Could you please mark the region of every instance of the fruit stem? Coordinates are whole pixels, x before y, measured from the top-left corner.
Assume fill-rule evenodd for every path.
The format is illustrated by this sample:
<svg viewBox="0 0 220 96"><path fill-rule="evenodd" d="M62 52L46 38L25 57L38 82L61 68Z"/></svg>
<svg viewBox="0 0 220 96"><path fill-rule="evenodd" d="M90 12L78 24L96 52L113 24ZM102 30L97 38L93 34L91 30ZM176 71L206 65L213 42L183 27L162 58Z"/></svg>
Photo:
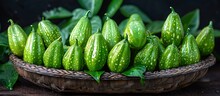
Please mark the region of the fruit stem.
<svg viewBox="0 0 220 96"><path fill-rule="evenodd" d="M170 6L170 8L172 12L172 13L176 13L175 12L174 8Z"/></svg>
<svg viewBox="0 0 220 96"><path fill-rule="evenodd" d="M173 40L172 45L175 45L175 42Z"/></svg>
<svg viewBox="0 0 220 96"><path fill-rule="evenodd" d="M125 41L128 41L128 36L126 32L125 37Z"/></svg>
<svg viewBox="0 0 220 96"><path fill-rule="evenodd" d="M61 41L62 40L61 36L56 40Z"/></svg>
<svg viewBox="0 0 220 96"><path fill-rule="evenodd" d="M45 20L45 17L40 18L43 20Z"/></svg>
<svg viewBox="0 0 220 96"><path fill-rule="evenodd" d="M110 16L109 18L108 13L103 14L106 16L106 21L110 19Z"/></svg>
<svg viewBox="0 0 220 96"><path fill-rule="evenodd" d="M186 34L188 34L186 35L190 34L190 28L187 28Z"/></svg>
<svg viewBox="0 0 220 96"><path fill-rule="evenodd" d="M101 29L99 27L96 32L97 33L101 33Z"/></svg>
<svg viewBox="0 0 220 96"><path fill-rule="evenodd" d="M212 27L213 26L213 22L211 20L209 23L209 27Z"/></svg>
<svg viewBox="0 0 220 96"><path fill-rule="evenodd" d="M11 23L11 25L14 25L14 23L12 19L10 19L7 21Z"/></svg>
<svg viewBox="0 0 220 96"><path fill-rule="evenodd" d="M85 15L87 18L90 12L90 10L88 10Z"/></svg>
<svg viewBox="0 0 220 96"><path fill-rule="evenodd" d="M34 26L33 25L29 25L31 26L31 32L35 32Z"/></svg>

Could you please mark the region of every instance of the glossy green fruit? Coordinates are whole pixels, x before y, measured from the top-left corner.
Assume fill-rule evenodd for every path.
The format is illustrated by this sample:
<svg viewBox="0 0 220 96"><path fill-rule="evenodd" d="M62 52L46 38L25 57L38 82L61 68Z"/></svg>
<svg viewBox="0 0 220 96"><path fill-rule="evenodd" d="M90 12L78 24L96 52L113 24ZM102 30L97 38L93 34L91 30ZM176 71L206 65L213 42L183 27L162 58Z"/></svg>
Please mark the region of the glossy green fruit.
<svg viewBox="0 0 220 96"><path fill-rule="evenodd" d="M61 41L61 37L59 37L59 38L51 43L46 50L43 56L43 58L44 66L50 68L61 68L62 66L62 60L64 51L62 42Z"/></svg>
<svg viewBox="0 0 220 96"><path fill-rule="evenodd" d="M108 17L107 18L103 26L102 33L103 36L108 43L108 47L110 51L113 47L115 45L119 42L121 41L121 37L118 26L114 20L113 20Z"/></svg>
<svg viewBox="0 0 220 96"><path fill-rule="evenodd" d="M114 46L110 52L108 56L108 63L107 63L110 70L110 71L119 73L124 71L128 66L130 62L130 59L131 53L128 41L125 39L121 41Z"/></svg>
<svg viewBox="0 0 220 96"><path fill-rule="evenodd" d="M84 55L84 59L88 69L91 71L96 71L101 70L104 66L106 62L108 55L108 47L107 43L102 35L100 30L97 31L99 32L97 32L91 36L90 37L88 40L88 41L85 48Z"/></svg>
<svg viewBox="0 0 220 96"><path fill-rule="evenodd" d="M179 66L181 60L180 58L180 54L178 48L173 44L172 44L168 46L162 55L162 56L159 63L159 69L162 70L174 68Z"/></svg>
<svg viewBox="0 0 220 96"><path fill-rule="evenodd" d="M7 33L8 31L8 38L9 46L13 54L17 55L18 56L23 56L23 53L27 38L27 36L23 29L17 24L13 24L15 23L10 19L9 21L11 24L8 28Z"/></svg>
<svg viewBox="0 0 220 96"><path fill-rule="evenodd" d="M148 43L143 47L145 48L141 49L135 57L134 60L134 65L142 65L146 66L146 71L154 71L157 64L158 54L158 46L155 44L151 42L149 43Z"/></svg>
<svg viewBox="0 0 220 96"><path fill-rule="evenodd" d="M168 16L162 28L161 35L162 40L165 46L167 46L173 43L173 41L175 45L178 46L180 45L182 40L184 36L184 31L182 23L180 18L178 14L179 13L176 13L172 7L170 7L172 11Z"/></svg>
<svg viewBox="0 0 220 96"><path fill-rule="evenodd" d="M188 65L196 63L200 61L200 53L198 47L198 46L194 37L194 36L188 33L186 33L188 34L184 37L180 51L181 57L181 65Z"/></svg>
<svg viewBox="0 0 220 96"><path fill-rule="evenodd" d="M92 30L91 23L88 17L88 15L90 11L86 11L88 12L84 15L86 16L81 17L81 18L73 29L70 35L69 41L70 45L73 45L76 41L75 42L76 38L78 41L78 45L82 47L83 48L84 48L86 44L88 39L91 35L92 34Z"/></svg>
<svg viewBox="0 0 220 96"><path fill-rule="evenodd" d="M72 70L77 71L82 70L84 66L83 61L83 49L79 46L78 45L78 40L76 40L75 44L70 46L69 48L64 55L63 58L62 63L63 61L63 66L65 70Z"/></svg>
<svg viewBox="0 0 220 96"><path fill-rule="evenodd" d="M164 46L160 39L155 35L150 36L148 38L148 42L151 42L157 45L158 46L158 50L159 54L158 52L159 56L159 59L161 57L165 50Z"/></svg>
<svg viewBox="0 0 220 96"><path fill-rule="evenodd" d="M196 41L198 45L201 55L204 56L211 54L214 48L215 44L214 30L212 26L212 21L210 21L210 24L204 28L202 30L196 38Z"/></svg>
<svg viewBox="0 0 220 96"><path fill-rule="evenodd" d="M146 37L150 34L146 34L146 29L143 22L141 18L138 14L132 14L129 19L125 28L124 33L124 37L125 37L127 33L128 39L128 40L130 47L136 49L140 49L144 46L146 42Z"/></svg>
<svg viewBox="0 0 220 96"><path fill-rule="evenodd" d="M50 44L61 36L61 33L58 27L59 26L57 26L48 20L43 20L38 23L38 27L37 31L38 33L42 38L44 42L46 48L47 47L50 45Z"/></svg>
<svg viewBox="0 0 220 96"><path fill-rule="evenodd" d="M34 29L32 26L32 30L28 37L24 51L23 60L26 62L33 64L41 65L43 62L43 55L45 51L45 49L42 38L40 36Z"/></svg>

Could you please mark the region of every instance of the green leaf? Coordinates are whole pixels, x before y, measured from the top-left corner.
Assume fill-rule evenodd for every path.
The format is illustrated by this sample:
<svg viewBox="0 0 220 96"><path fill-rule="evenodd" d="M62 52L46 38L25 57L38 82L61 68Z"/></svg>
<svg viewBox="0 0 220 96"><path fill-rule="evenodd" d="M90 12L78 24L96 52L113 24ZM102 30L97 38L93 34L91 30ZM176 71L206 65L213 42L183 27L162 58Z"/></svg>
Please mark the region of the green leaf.
<svg viewBox="0 0 220 96"><path fill-rule="evenodd" d="M88 74L94 78L98 83L100 83L100 79L102 74L105 72L103 71L89 71L85 70L84 72Z"/></svg>
<svg viewBox="0 0 220 96"><path fill-rule="evenodd" d="M128 19L124 19L126 20L121 21L120 25L119 23L119 28L121 36L123 37L124 32L126 25L128 21Z"/></svg>
<svg viewBox="0 0 220 96"><path fill-rule="evenodd" d="M108 5L106 13L107 13L110 18L114 16L114 15L118 10L123 2L123 0L111 0L110 4Z"/></svg>
<svg viewBox="0 0 220 96"><path fill-rule="evenodd" d="M61 30L62 43L65 45L70 33L71 32L69 32L65 30Z"/></svg>
<svg viewBox="0 0 220 96"><path fill-rule="evenodd" d="M220 37L220 30L214 29L214 36L218 38Z"/></svg>
<svg viewBox="0 0 220 96"><path fill-rule="evenodd" d="M3 63L1 62L6 62L7 61L9 56L11 53L10 49L8 48L10 47L0 46L0 62Z"/></svg>
<svg viewBox="0 0 220 96"><path fill-rule="evenodd" d="M8 47L9 46L8 41L7 32L3 32L1 33L0 34L0 46Z"/></svg>
<svg viewBox="0 0 220 96"><path fill-rule="evenodd" d="M103 0L78 0L79 4L84 8L91 11L91 15L93 16L97 14L99 11L101 7Z"/></svg>
<svg viewBox="0 0 220 96"><path fill-rule="evenodd" d="M0 33L0 62L4 62L5 60L6 50L9 49L8 39L7 34L7 32L4 32Z"/></svg>
<svg viewBox="0 0 220 96"><path fill-rule="evenodd" d="M217 39L218 38L220 37L220 30L216 29L214 29L214 35ZM196 36L202 31L200 30L199 30L195 32L194 31L193 35Z"/></svg>
<svg viewBox="0 0 220 96"><path fill-rule="evenodd" d="M144 82L145 77L144 76L144 72L146 71L146 67L143 65L137 65L139 66L134 66L127 70L122 73L124 75L130 77L140 77L142 85Z"/></svg>
<svg viewBox="0 0 220 96"><path fill-rule="evenodd" d="M120 8L120 12L126 17L130 17L132 14L136 13L140 15L142 19L145 23L149 23L153 21L143 12L137 7L133 5L124 5Z"/></svg>
<svg viewBox="0 0 220 96"><path fill-rule="evenodd" d="M75 9L72 13L73 16L71 16L73 17L60 23L59 26L61 30L62 41L65 45L67 38L68 40L69 35L74 27L77 23L81 17L83 17L86 13L87 11L83 9L79 8Z"/></svg>
<svg viewBox="0 0 220 96"><path fill-rule="evenodd" d="M93 16L91 19L92 30L92 34L96 32L97 32L98 28L99 29L101 30L102 26L102 21L100 17L96 15L97 16Z"/></svg>
<svg viewBox="0 0 220 96"><path fill-rule="evenodd" d="M196 32L199 26L200 20L200 14L199 9L195 9L197 10L194 10L188 13L181 18L182 20L183 26L185 33L187 30L187 28L190 28L190 33L192 33Z"/></svg>
<svg viewBox="0 0 220 96"><path fill-rule="evenodd" d="M154 21L146 25L146 29L150 31L149 32L153 33L151 34L156 34L161 32L164 22L165 21Z"/></svg>
<svg viewBox="0 0 220 96"><path fill-rule="evenodd" d="M8 61L7 63L0 65L0 71L1 69L0 76L0 83L4 86L10 90L12 90L14 85L16 82L18 78L18 74L15 69L12 63L13 62Z"/></svg>
<svg viewBox="0 0 220 96"><path fill-rule="evenodd" d="M58 19L70 17L72 16L71 12L66 9L62 7L57 7L59 8L55 8L49 11L47 11L43 12L43 16L47 18L45 19Z"/></svg>

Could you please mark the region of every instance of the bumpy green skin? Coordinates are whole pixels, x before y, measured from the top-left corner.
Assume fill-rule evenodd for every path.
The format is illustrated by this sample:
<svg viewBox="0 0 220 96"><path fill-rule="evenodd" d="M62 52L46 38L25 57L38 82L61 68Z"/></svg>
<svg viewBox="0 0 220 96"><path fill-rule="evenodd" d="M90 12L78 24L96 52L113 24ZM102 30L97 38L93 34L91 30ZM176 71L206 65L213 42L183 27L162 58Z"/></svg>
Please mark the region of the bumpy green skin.
<svg viewBox="0 0 220 96"><path fill-rule="evenodd" d="M42 38L37 34L39 33L35 32L34 28L32 28L32 32L29 34L26 44L24 51L23 61L24 60L26 62L33 64L42 65L43 61L43 55L45 51L45 49Z"/></svg>
<svg viewBox="0 0 220 96"><path fill-rule="evenodd" d="M44 66L48 68L61 68L62 66L62 60L64 51L62 42L57 39L58 40L56 40L49 45L44 54L43 57Z"/></svg>
<svg viewBox="0 0 220 96"><path fill-rule="evenodd" d="M77 71L82 70L84 66L83 61L83 49L79 46L78 45L76 42L75 44L69 47L69 48L64 55L63 58L62 63L63 61L63 66L65 70L72 70Z"/></svg>
<svg viewBox="0 0 220 96"><path fill-rule="evenodd" d="M94 34L89 38L85 48L84 55L84 59L88 69L91 71L96 71L101 70L104 66L106 62L108 55L108 47L107 43L102 35L100 31Z"/></svg>
<svg viewBox="0 0 220 96"><path fill-rule="evenodd" d="M8 31L8 38L9 46L13 54L14 54L21 57L22 55L23 57L23 53L27 38L27 36L23 29L17 24L14 24L12 20L10 18L9 22L10 20L11 24L8 28L7 33Z"/></svg>
<svg viewBox="0 0 220 96"><path fill-rule="evenodd" d="M102 33L103 36L108 43L108 47L110 51L113 47L115 45L119 42L121 41L121 37L118 26L115 21L111 19L108 17L107 18L107 19L104 24L103 26Z"/></svg>
<svg viewBox="0 0 220 96"><path fill-rule="evenodd" d="M149 40L147 41L152 42L158 46L158 50L159 54L158 52L159 56L160 59L165 50L164 46L160 39L155 35L150 36L148 38Z"/></svg>
<svg viewBox="0 0 220 96"><path fill-rule="evenodd" d="M168 16L162 28L161 35L162 40L165 46L167 46L173 43L173 41L175 45L178 46L180 45L182 40L184 36L184 31L182 23L180 18L178 14L178 12L177 14L171 6L172 11Z"/></svg>
<svg viewBox="0 0 220 96"><path fill-rule="evenodd" d="M85 14L86 15L81 18L73 29L70 35L69 41L70 45L73 45L76 41L75 42L76 38L78 41L78 45L82 47L83 48L84 48L86 44L88 39L91 35L92 34L92 30L91 23L88 17L88 15L89 11Z"/></svg>
<svg viewBox="0 0 220 96"><path fill-rule="evenodd" d="M112 72L116 72L119 73L124 71L128 66L130 62L131 50L130 52L129 42L128 44L127 39L126 41L125 39L121 41L114 46L110 52L108 56L108 63L107 63L109 68Z"/></svg>
<svg viewBox="0 0 220 96"><path fill-rule="evenodd" d="M180 58L180 54L178 48L173 44L172 44L168 46L162 55L162 56L159 63L159 69L162 70L174 68L179 66L181 60Z"/></svg>
<svg viewBox="0 0 220 96"><path fill-rule="evenodd" d="M146 30L143 22L141 18L138 14L135 14L131 15L127 24L125 28L124 34L124 38L127 34L128 38L128 41L130 45L131 48L136 49L140 49L144 46L146 42L146 38L148 34L146 34Z"/></svg>
<svg viewBox="0 0 220 96"><path fill-rule="evenodd" d="M37 31L38 33L42 38L46 47L48 47L50 44L61 36L61 33L58 27L54 24L48 20L43 20L39 22Z"/></svg>
<svg viewBox="0 0 220 96"><path fill-rule="evenodd" d="M206 56L212 53L213 50L215 45L214 30L212 26L212 23L211 20L209 26L207 26L204 28L202 30L196 38L196 41L198 45L200 52L200 53L202 56Z"/></svg>
<svg viewBox="0 0 220 96"><path fill-rule="evenodd" d="M146 67L146 71L154 71L157 64L158 54L158 47L157 45L152 43L147 43L149 44L146 44L144 48L139 51L134 60L134 65L139 65L139 64L141 65L145 65Z"/></svg>
<svg viewBox="0 0 220 96"><path fill-rule="evenodd" d="M193 35L189 34L188 34L184 37L183 42L180 50L181 58L181 65L183 65L181 66L188 65L196 63L200 61L200 53L195 39Z"/></svg>

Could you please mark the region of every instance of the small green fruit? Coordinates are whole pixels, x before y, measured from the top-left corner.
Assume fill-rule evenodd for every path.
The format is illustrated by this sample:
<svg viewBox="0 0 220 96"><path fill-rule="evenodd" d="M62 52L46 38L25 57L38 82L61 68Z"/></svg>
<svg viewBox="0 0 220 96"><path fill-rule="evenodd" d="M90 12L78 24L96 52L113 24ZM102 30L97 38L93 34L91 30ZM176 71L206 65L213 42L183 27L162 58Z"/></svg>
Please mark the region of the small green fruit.
<svg viewBox="0 0 220 96"><path fill-rule="evenodd" d="M13 54L14 54L21 57L22 55L23 57L24 48L26 44L27 36L23 29L17 24L13 24L15 23L10 19L9 21L11 24L8 28L7 33L8 31L8 38L9 46Z"/></svg>
<svg viewBox="0 0 220 96"><path fill-rule="evenodd" d="M44 66L50 68L61 68L62 66L63 51L64 51L62 42L61 41L61 37L59 37L59 38L51 43L46 50L43 56L43 58Z"/></svg>
<svg viewBox="0 0 220 96"><path fill-rule="evenodd" d="M63 61L61 62L63 62L63 66L65 70L72 70L77 71L82 70L84 66L83 61L83 49L79 46L78 45L78 40L76 40L75 44L70 46L68 50L66 52L63 57Z"/></svg>
<svg viewBox="0 0 220 96"><path fill-rule="evenodd" d="M212 26L212 21L210 21L210 24L204 28L202 30L196 38L196 41L198 45L201 55L204 56L211 54L214 48L215 44L214 30Z"/></svg>
<svg viewBox="0 0 220 96"><path fill-rule="evenodd" d="M128 66L130 62L130 57L131 53L128 42L125 38L124 40L121 41L114 46L110 52L108 56L108 65L109 69L113 72L115 72L119 73L124 71Z"/></svg>
<svg viewBox="0 0 220 96"><path fill-rule="evenodd" d="M36 32L35 31L32 25L32 30L28 37L24 51L23 61L24 60L26 62L33 64L41 65L43 62L43 55L45 51L45 47L44 46L43 41L39 34Z"/></svg>

